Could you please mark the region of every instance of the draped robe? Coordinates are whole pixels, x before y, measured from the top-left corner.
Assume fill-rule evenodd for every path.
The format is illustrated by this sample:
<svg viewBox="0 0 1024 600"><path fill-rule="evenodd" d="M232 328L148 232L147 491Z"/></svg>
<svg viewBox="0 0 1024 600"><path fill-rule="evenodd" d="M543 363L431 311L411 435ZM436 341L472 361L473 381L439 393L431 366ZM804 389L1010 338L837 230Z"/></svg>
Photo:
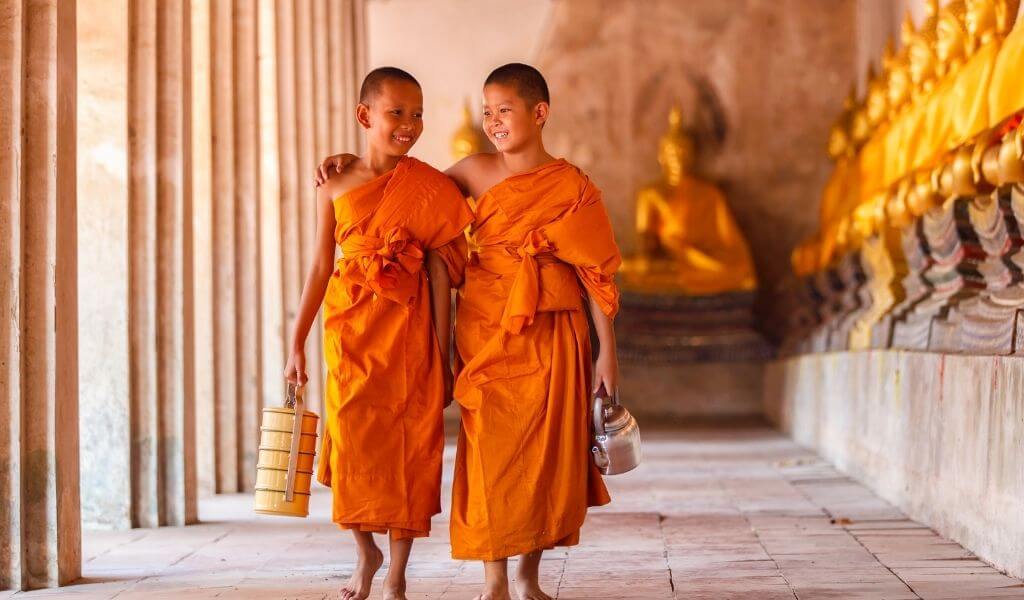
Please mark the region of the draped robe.
<svg viewBox="0 0 1024 600"><path fill-rule="evenodd" d="M332 520L343 528L391 534L393 538L428 536L431 517L439 512L443 436L444 368L432 320L429 282L424 262L426 251L436 252L444 258L457 284L466 249L463 231L473 217L461 193L446 176L416 159L405 156L393 170L355 188L333 200L336 223L335 238L343 254L330 280L323 304L324 354L328 369L325 404L325 429L317 477L320 482L333 488Z"/></svg>
<svg viewBox="0 0 1024 600"><path fill-rule="evenodd" d="M618 308L618 292L612 277L621 261L599 191L578 169L561 159L500 182L476 200L476 221L470 233L473 251L458 298L456 330L459 370L455 391L462 418L454 476L451 527L452 556L458 559L495 560L553 546L576 544L588 506L603 505L611 500L590 455L591 354L585 293L594 298L604 313L613 317Z"/></svg>

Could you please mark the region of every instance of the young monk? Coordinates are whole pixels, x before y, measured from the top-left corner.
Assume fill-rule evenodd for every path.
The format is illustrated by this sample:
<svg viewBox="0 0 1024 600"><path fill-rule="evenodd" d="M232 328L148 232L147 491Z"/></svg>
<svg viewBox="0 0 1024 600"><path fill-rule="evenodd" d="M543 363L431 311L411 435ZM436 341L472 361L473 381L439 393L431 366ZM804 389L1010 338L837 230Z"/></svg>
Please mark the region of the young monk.
<svg viewBox="0 0 1024 600"><path fill-rule="evenodd" d="M429 535L431 517L440 512L440 489L443 440L442 412L450 375L448 359L451 281L458 283L466 249L463 231L473 218L462 194L448 177L406 154L422 133L422 94L418 82L407 72L386 66L366 75L355 115L366 136L366 153L319 186L316 251L301 298L285 374L290 383L306 383L304 343L317 312L323 302L324 351L328 372L324 414L325 429L317 479L333 489L332 521L353 532L358 550L358 565L340 594L344 600L360 600L369 597L372 579L384 560L372 537L374 533L390 535L390 564L384 584L384 598L405 599L405 570L414 538ZM335 267L335 244L341 247L341 258Z"/></svg>
<svg viewBox="0 0 1024 600"><path fill-rule="evenodd" d="M541 73L526 64L508 64L493 71L485 82L483 129L498 151L469 156L446 171L465 193L476 199L476 220L471 231L474 250L460 290L455 330L460 370L454 391L463 416L454 477L451 536L453 558L485 561L486 586L478 600L509 600L507 557L519 555L516 589L523 600L549 600L539 585L539 566L544 549L577 544L588 506L603 505L611 500L589 453L590 391L616 390L618 370L612 319L618 308L618 292L612 277L621 260L598 189L579 169L545 151L542 132L550 110L549 90ZM591 382L591 353L586 309L596 325L600 348ZM351 158L337 154L321 164L319 178Z"/></svg>

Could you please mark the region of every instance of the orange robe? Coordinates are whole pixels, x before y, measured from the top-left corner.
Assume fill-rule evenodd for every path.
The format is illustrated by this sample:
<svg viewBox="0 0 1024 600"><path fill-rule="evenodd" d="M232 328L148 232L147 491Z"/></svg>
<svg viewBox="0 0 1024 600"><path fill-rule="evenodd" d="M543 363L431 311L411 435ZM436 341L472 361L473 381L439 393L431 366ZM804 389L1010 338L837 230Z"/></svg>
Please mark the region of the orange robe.
<svg viewBox="0 0 1024 600"><path fill-rule="evenodd" d="M428 536L431 517L440 512L440 489L443 442L443 367L433 324L425 252L434 251L446 259L454 276L462 275L454 266L463 263L466 249L463 231L473 217L457 187L442 173L413 158L404 157L394 170L355 188L334 200L336 224L335 237L343 252L328 286L323 305L324 353L328 369L325 405L325 429L317 480L333 489L332 520L343 528L391 534L393 538Z"/></svg>
<svg viewBox="0 0 1024 600"><path fill-rule="evenodd" d="M621 261L598 189L578 169L561 159L500 182L477 200L477 219L471 232L475 250L467 267L457 307L456 340L460 370L454 391L462 416L454 480L451 523L452 556L457 559L495 560L553 546L576 544L588 508L611 501L590 454L591 353L585 292L590 294L609 317L617 313L618 293L613 276Z"/></svg>

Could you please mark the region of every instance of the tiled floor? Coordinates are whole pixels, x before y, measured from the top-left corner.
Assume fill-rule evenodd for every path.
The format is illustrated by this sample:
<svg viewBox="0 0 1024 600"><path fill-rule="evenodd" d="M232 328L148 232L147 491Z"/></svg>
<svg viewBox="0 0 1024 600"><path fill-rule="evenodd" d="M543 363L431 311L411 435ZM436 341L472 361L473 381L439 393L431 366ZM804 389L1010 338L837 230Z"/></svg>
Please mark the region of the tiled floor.
<svg viewBox="0 0 1024 600"><path fill-rule="evenodd" d="M770 429L750 426L741 428L700 428L645 435L645 464L636 472L608 479L614 503L590 514L580 547L546 553L542 574L548 591L563 599L799 599L1024 598L1024 584L995 571L958 545L913 522L861 486ZM313 518L297 520L253 516L248 495L219 496L202 503L203 524L189 527L86 534L85 582L58 590L18 594L14 597L247 599L278 598L333 598L353 564L352 542L328 522L329 497L323 488L314 497ZM472 599L482 580L481 565L449 560L446 522L438 517L433 538L415 543L410 570L410 599Z"/></svg>

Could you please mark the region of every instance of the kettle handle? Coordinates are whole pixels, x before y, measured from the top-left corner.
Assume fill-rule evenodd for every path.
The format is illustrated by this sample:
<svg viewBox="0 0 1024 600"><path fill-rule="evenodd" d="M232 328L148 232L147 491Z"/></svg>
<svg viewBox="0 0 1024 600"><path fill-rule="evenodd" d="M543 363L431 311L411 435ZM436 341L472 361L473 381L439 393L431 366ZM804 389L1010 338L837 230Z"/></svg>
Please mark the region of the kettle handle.
<svg viewBox="0 0 1024 600"><path fill-rule="evenodd" d="M617 388L614 394L608 394L603 383L594 394L593 403L593 424L596 435L606 435L604 420L605 411L604 402L606 398L610 400L612 406L619 405L619 396Z"/></svg>

